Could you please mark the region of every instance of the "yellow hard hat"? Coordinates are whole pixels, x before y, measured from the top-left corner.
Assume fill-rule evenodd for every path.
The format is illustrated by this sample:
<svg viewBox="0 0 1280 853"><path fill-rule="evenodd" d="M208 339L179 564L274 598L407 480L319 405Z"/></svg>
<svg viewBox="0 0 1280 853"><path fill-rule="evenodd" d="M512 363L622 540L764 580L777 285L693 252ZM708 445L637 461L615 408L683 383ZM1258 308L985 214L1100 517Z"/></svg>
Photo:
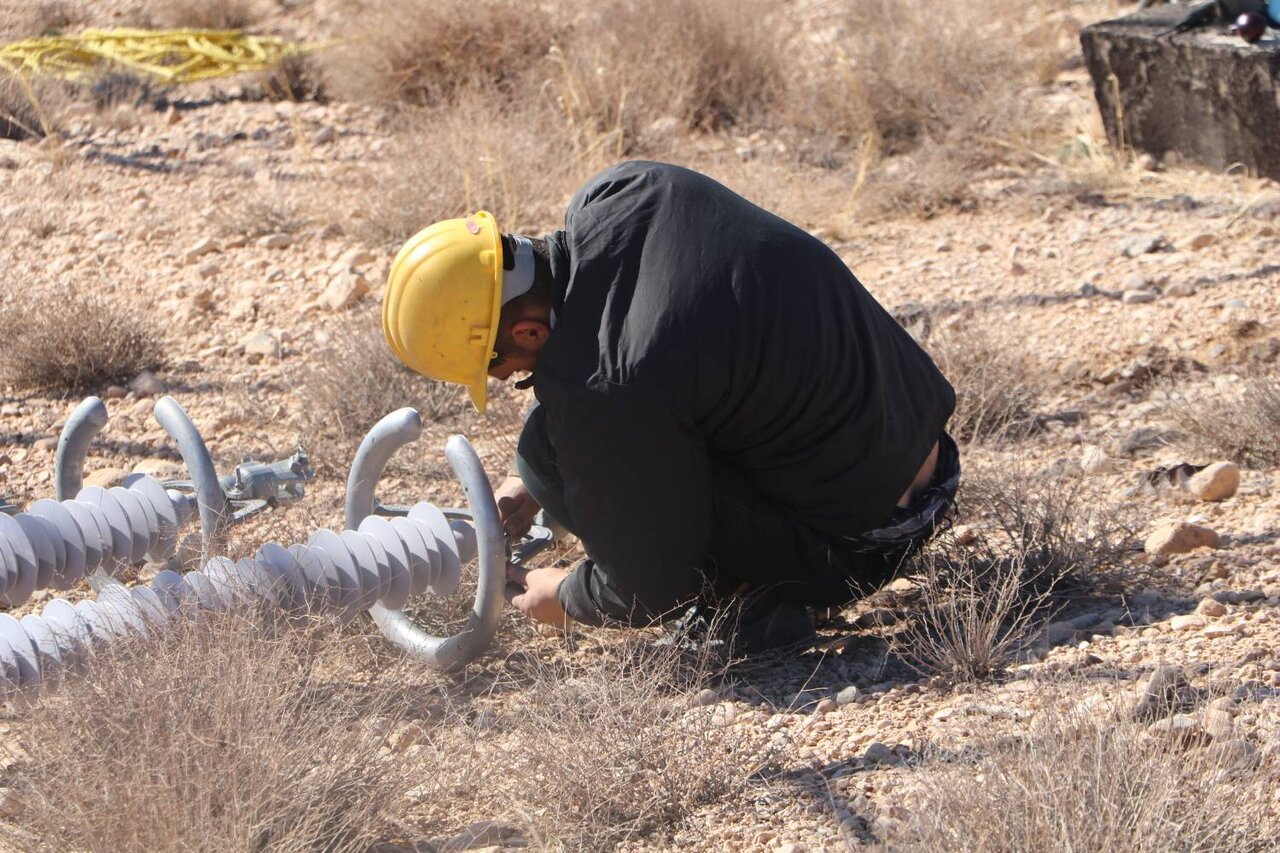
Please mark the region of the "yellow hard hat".
<svg viewBox="0 0 1280 853"><path fill-rule="evenodd" d="M430 378L465 385L478 412L485 412L488 362L492 359L501 308L503 267L501 236L493 215L482 210L468 217L437 222L408 239L393 261L383 304L384 334L394 354L410 368Z"/></svg>

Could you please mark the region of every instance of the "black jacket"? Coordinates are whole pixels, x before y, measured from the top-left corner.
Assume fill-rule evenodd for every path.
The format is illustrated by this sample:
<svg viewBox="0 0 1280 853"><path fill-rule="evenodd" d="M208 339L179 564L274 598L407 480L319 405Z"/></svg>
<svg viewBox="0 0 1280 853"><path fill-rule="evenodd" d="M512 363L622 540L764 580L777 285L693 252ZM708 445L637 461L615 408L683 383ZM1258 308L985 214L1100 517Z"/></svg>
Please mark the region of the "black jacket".
<svg viewBox="0 0 1280 853"><path fill-rule="evenodd" d="M591 624L614 620L633 624L664 616L699 593L710 520L712 466L732 466L802 523L837 536L863 533L884 521L919 469L954 408L954 392L927 355L868 293L839 258L819 240L698 173L665 164L632 161L607 170L579 191L567 211L565 229L549 236L555 326L539 357L534 385L565 487L565 499L588 555L560 588L561 603L574 619Z"/></svg>

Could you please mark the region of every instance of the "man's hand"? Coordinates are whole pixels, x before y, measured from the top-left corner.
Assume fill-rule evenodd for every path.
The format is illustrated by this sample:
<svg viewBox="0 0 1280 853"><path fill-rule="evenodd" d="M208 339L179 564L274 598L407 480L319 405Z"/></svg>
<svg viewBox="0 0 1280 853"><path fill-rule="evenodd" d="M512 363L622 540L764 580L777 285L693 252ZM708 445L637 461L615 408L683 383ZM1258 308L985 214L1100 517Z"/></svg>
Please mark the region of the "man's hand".
<svg viewBox="0 0 1280 853"><path fill-rule="evenodd" d="M566 570L554 568L527 569L517 566L508 566L506 593L506 600L527 616L536 621L562 628L566 626L568 617L560 603L558 594L559 586L568 574Z"/></svg>
<svg viewBox="0 0 1280 853"><path fill-rule="evenodd" d="M497 506L505 532L512 538L519 538L528 532L534 517L541 508L531 496L518 476L509 476L496 491Z"/></svg>

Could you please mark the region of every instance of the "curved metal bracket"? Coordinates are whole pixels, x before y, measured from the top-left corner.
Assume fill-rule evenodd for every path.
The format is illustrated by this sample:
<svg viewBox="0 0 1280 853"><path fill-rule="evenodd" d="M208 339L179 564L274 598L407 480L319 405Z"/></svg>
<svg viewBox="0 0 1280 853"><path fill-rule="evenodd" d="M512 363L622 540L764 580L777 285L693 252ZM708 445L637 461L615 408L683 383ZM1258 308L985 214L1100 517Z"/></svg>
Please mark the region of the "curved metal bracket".
<svg viewBox="0 0 1280 853"><path fill-rule="evenodd" d="M212 458L202 437L186 412L174 398L166 396L156 403L154 410L155 419L176 442L181 456L195 484L202 531L202 546L206 555L220 554L225 529L231 518Z"/></svg>
<svg viewBox="0 0 1280 853"><path fill-rule="evenodd" d="M108 420L108 413L105 405L99 397L92 396L84 399L73 411L62 430L57 446L55 462L55 494L58 501L73 499L83 486L83 469L89 446L105 426Z"/></svg>
<svg viewBox="0 0 1280 853"><path fill-rule="evenodd" d="M446 669L457 669L474 660L486 650L498 628L503 608L506 565L505 539L494 496L480 459L465 438L455 434L446 444L446 457L467 493L476 537L479 582L473 607L465 629L453 637L443 638L427 634L401 610L390 610L377 603L369 612L385 637L417 660ZM357 452L349 478L345 522L353 530L373 509L376 485L385 465L397 449L419 438L421 431L421 418L415 410L407 407L387 415L372 428Z"/></svg>

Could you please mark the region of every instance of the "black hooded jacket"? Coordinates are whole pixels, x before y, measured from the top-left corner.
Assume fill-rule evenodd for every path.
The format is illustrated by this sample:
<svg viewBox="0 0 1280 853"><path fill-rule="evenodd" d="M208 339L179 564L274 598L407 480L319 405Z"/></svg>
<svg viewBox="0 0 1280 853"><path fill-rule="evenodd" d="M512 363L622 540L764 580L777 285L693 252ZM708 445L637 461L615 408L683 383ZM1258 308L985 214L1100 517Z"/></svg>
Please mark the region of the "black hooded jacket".
<svg viewBox="0 0 1280 853"><path fill-rule="evenodd" d="M565 486L565 500L588 555L560 587L560 599L570 617L583 622L640 624L674 614L674 606L698 596L709 533L712 471L729 465L803 524L837 536L872 530L886 519L922 464L954 408L954 392L930 359L821 241L696 172L665 164L631 161L606 170L578 192L566 215L565 229L548 236L555 326L539 357L533 383Z"/></svg>

